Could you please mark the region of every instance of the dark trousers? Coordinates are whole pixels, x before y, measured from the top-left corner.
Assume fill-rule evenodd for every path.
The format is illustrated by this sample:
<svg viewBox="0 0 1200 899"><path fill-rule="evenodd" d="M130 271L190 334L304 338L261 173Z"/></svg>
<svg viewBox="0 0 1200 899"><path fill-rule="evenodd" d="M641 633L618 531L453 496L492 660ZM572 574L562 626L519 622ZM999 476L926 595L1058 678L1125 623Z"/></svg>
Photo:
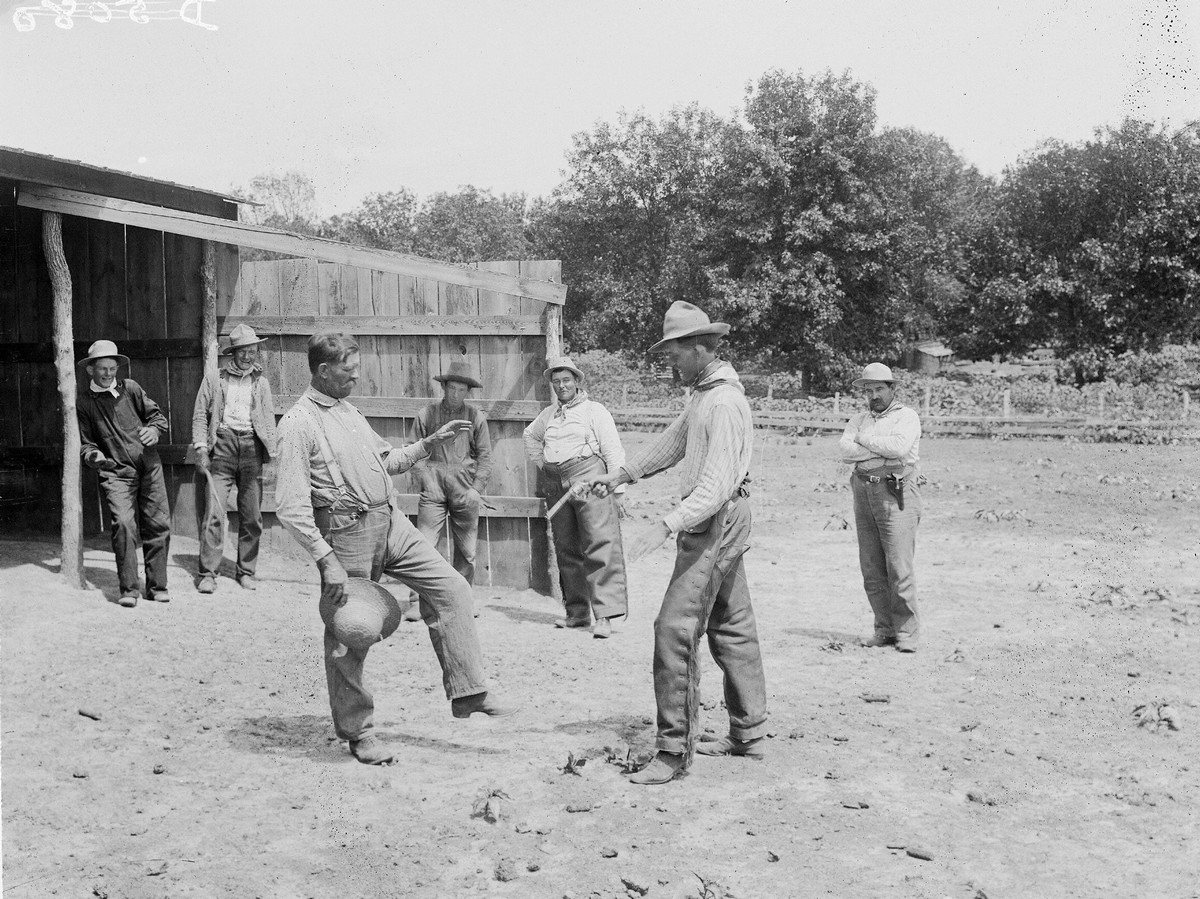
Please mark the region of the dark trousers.
<svg viewBox="0 0 1200 899"><path fill-rule="evenodd" d="M615 497L600 498L589 496L570 499L552 520L551 526L559 570L566 617L581 621L627 615L628 605L622 538ZM606 474L605 466L599 457L593 456L562 463L546 463L542 471L547 506L552 506L577 482L588 482L590 477Z"/></svg>
<svg viewBox="0 0 1200 899"><path fill-rule="evenodd" d="M655 624L654 681L658 721L657 750L684 755L687 762L691 762L700 733L700 639L707 634L710 651L724 675L724 696L730 720L730 735L739 740L755 739L765 734L767 717L765 680L754 614L742 557L750 545L751 520L748 499L738 496L731 500L697 532L682 532L678 535L676 565Z"/></svg>
<svg viewBox="0 0 1200 899"><path fill-rule="evenodd" d="M218 432L210 463L210 478L205 478L205 513L201 531L199 570L200 576L216 576L223 556L227 498L231 489L237 489L237 509L239 517L236 576L254 575L263 525L261 509L262 488L262 450L254 433L238 434L222 427Z"/></svg>
<svg viewBox="0 0 1200 899"><path fill-rule="evenodd" d="M865 590L874 615L874 630L877 635L887 638L916 639L919 633L919 622L915 565L916 534L922 511L920 491L913 483L904 485L905 508L901 510L896 499L882 482L871 484L852 474L851 479L860 564Z"/></svg>
<svg viewBox="0 0 1200 899"><path fill-rule="evenodd" d="M419 532L399 509L387 506L364 513L315 510L316 522L348 575L378 580L385 571L419 594L421 612L443 674L443 685L448 698L453 699L477 694L488 690L472 609L473 604L471 588ZM341 645L326 626L324 637L324 654L331 713L338 738L352 741L362 739L373 729L374 699L363 683L363 671L367 650L360 651ZM322 621L329 621L333 610L321 604Z"/></svg>
<svg viewBox="0 0 1200 899"><path fill-rule="evenodd" d="M115 471L100 472L99 478L111 518L111 538L117 566L121 592L137 592L139 587L137 549L140 534L144 558L147 595L167 588L167 569L170 535L170 510L161 463L155 455L149 463L144 457L135 470L125 466Z"/></svg>

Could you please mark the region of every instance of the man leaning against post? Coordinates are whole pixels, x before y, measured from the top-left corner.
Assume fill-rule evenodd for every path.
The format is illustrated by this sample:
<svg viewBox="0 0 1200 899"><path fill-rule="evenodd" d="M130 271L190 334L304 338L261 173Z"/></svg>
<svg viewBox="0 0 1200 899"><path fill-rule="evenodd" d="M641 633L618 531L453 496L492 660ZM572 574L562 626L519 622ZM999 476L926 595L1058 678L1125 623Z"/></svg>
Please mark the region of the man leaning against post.
<svg viewBox="0 0 1200 899"><path fill-rule="evenodd" d="M653 668L658 728L655 759L629 779L638 784L664 784L691 765L694 754L761 758L767 718L765 678L743 557L750 545L751 523L748 486L752 444L752 416L736 371L716 354L719 338L729 332L729 324L710 321L706 313L688 302L676 301L665 314L662 339L650 349L668 354L691 395L683 412L655 442L615 472L592 480L594 491L603 494L681 463L681 503L630 548L630 559L635 562L676 533L677 552L673 574L654 625L655 641ZM720 740L701 742L699 641L705 633L714 659L724 673L724 696L729 716L729 734Z"/></svg>
<svg viewBox="0 0 1200 899"><path fill-rule="evenodd" d="M450 421L416 444L396 449L374 432L364 416L347 400L360 376L360 351L352 335L322 332L308 340L310 386L280 422L276 514L282 524L317 562L321 579L320 613L325 624L324 651L330 704L335 730L360 762L386 765L395 755L373 733L374 700L362 681L367 651L341 645L330 628L333 611L345 602L345 586L349 575L377 581L386 572L423 597L422 612L443 676L443 684L454 718L466 718L475 713L501 717L517 711L489 692L473 616L471 588L410 522L397 503L391 475L401 473L429 455L431 447L451 441L469 422Z"/></svg>
<svg viewBox="0 0 1200 899"><path fill-rule="evenodd" d="M843 462L854 466L851 478L860 565L865 589L874 617L874 634L862 643L871 648L892 645L901 652L916 652L920 631L914 558L917 527L921 518L922 502L916 479L921 427L917 412L896 400L895 379L889 367L877 362L868 364L853 385L862 391L869 409L852 416L838 444Z"/></svg>
<svg viewBox="0 0 1200 899"><path fill-rule="evenodd" d="M144 555L146 599L168 603L167 569L170 537L170 510L161 461L156 446L168 432L168 421L158 405L135 380L117 378L120 367L129 365L129 358L119 353L114 342L100 339L90 346L88 356L78 362L89 374L88 384L80 396L77 409L83 463L97 471L111 519L111 537L119 579L119 606L135 607L139 597L137 546L140 535Z"/></svg>
<svg viewBox="0 0 1200 899"><path fill-rule="evenodd" d="M232 329L229 346L221 352L232 356L231 362L218 372L203 379L193 409L192 438L196 456L195 467L203 478L206 498L200 540L198 592L205 594L215 593L223 549L226 518L225 504L230 490L236 487L239 524L237 548L236 579L243 589L256 590L255 572L263 523L261 507L263 466L276 450L276 430L272 391L258 361L260 340L252 328L241 323Z"/></svg>

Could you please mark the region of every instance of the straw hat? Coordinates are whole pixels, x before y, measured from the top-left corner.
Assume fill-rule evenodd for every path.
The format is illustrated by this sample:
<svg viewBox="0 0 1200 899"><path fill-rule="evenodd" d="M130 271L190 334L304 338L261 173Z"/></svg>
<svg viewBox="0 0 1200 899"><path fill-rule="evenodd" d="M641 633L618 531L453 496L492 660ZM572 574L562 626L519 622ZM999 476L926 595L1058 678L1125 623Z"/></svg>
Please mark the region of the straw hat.
<svg viewBox="0 0 1200 899"><path fill-rule="evenodd" d="M548 367L544 370L544 375L548 380L554 371L564 369L573 373L577 380L581 382L584 380L584 374L578 369L570 358L565 356L554 359L548 361Z"/></svg>
<svg viewBox="0 0 1200 899"><path fill-rule="evenodd" d="M711 322L707 314L697 306L684 301L675 301L665 313L663 325L663 338L650 348L650 352L658 352L669 341L686 337L707 334L717 334L721 336L728 334L731 325L720 322Z"/></svg>
<svg viewBox="0 0 1200 899"><path fill-rule="evenodd" d="M354 650L361 652L391 635L397 629L408 603L401 604L391 592L379 584L362 577L349 577L345 587L346 603L337 607L327 607L325 603L321 603L321 617L338 642Z"/></svg>
<svg viewBox="0 0 1200 899"><path fill-rule="evenodd" d="M78 361L77 365L84 366L101 358L114 358L118 360L119 364L128 365L130 361L128 357L118 352L115 342L101 339L95 342L88 348L88 356Z"/></svg>
<svg viewBox="0 0 1200 899"><path fill-rule="evenodd" d="M458 381L470 387L481 388L482 386L481 382L471 375L469 367L465 362L459 361L455 361L450 364L449 370L445 373L434 376L434 379L444 384L449 381Z"/></svg>
<svg viewBox="0 0 1200 899"><path fill-rule="evenodd" d="M221 350L221 355L231 354L236 349L265 342L268 338L258 338L252 327L244 324L238 324L231 330L229 346Z"/></svg>
<svg viewBox="0 0 1200 899"><path fill-rule="evenodd" d="M869 363L863 370L861 377L853 381L853 386L859 388L863 387L868 382L879 382L894 383L896 379L893 375L889 367L881 363Z"/></svg>

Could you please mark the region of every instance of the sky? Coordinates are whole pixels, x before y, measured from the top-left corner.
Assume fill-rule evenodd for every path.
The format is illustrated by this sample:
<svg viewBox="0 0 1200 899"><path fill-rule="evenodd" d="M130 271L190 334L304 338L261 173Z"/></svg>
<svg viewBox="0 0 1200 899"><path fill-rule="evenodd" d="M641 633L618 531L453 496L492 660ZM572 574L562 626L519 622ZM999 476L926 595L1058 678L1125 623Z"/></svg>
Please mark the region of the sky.
<svg viewBox="0 0 1200 899"><path fill-rule="evenodd" d="M321 216L351 210L366 194L406 187L421 196L469 185L499 193L549 194L560 181L574 134L638 109L655 116L693 101L726 116L740 110L747 86L768 70L849 72L876 89L879 123L937 133L984 173L997 174L1047 138L1078 142L1130 115L1178 128L1200 120L1200 0L888 0L637 2L630 0L418 0L313 2L300 0L76 0L75 16L21 13L44 6L41 0L0 0L0 144L220 191L247 184L254 175L299 170L313 178ZM139 24L128 17L138 3L155 16Z"/></svg>

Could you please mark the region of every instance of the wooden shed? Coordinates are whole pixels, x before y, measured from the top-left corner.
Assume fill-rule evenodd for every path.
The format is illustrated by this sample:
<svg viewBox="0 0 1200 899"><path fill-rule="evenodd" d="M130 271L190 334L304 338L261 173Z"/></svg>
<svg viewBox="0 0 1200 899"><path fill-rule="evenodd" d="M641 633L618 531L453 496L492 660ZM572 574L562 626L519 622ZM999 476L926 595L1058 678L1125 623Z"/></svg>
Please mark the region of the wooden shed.
<svg viewBox="0 0 1200 899"><path fill-rule="evenodd" d="M196 490L188 454L193 399L205 370L216 368L218 337L244 321L270 340L263 345L265 366L282 415L308 384L306 337L319 330L344 330L359 336L364 374L353 401L392 442L406 441L414 412L442 395L433 378L457 359L467 362L485 385L472 399L491 419L496 464L481 527L476 580L494 585L548 589L544 508L522 448L521 431L550 398L541 374L547 356L561 353L561 307L565 299L557 261L491 262L469 267L308 237L237 222L237 198L19 150L0 149L0 369L18 396L0 412L0 498L5 529L50 532L63 526L61 482L74 460L64 457L61 382L63 324L52 322L53 294L42 229L61 227L61 258L69 275L71 358L80 358L94 339L111 338L132 359L130 372L163 407L171 426L168 444L159 448L167 474L174 533L196 535ZM105 527L103 506L93 475L82 474L83 534L98 535ZM283 549L271 489L274 474L268 467L266 549ZM240 263L238 247L254 247L287 258ZM407 475L396 478L406 509L415 514L416 499ZM55 367L55 336L59 342L59 368Z"/></svg>

